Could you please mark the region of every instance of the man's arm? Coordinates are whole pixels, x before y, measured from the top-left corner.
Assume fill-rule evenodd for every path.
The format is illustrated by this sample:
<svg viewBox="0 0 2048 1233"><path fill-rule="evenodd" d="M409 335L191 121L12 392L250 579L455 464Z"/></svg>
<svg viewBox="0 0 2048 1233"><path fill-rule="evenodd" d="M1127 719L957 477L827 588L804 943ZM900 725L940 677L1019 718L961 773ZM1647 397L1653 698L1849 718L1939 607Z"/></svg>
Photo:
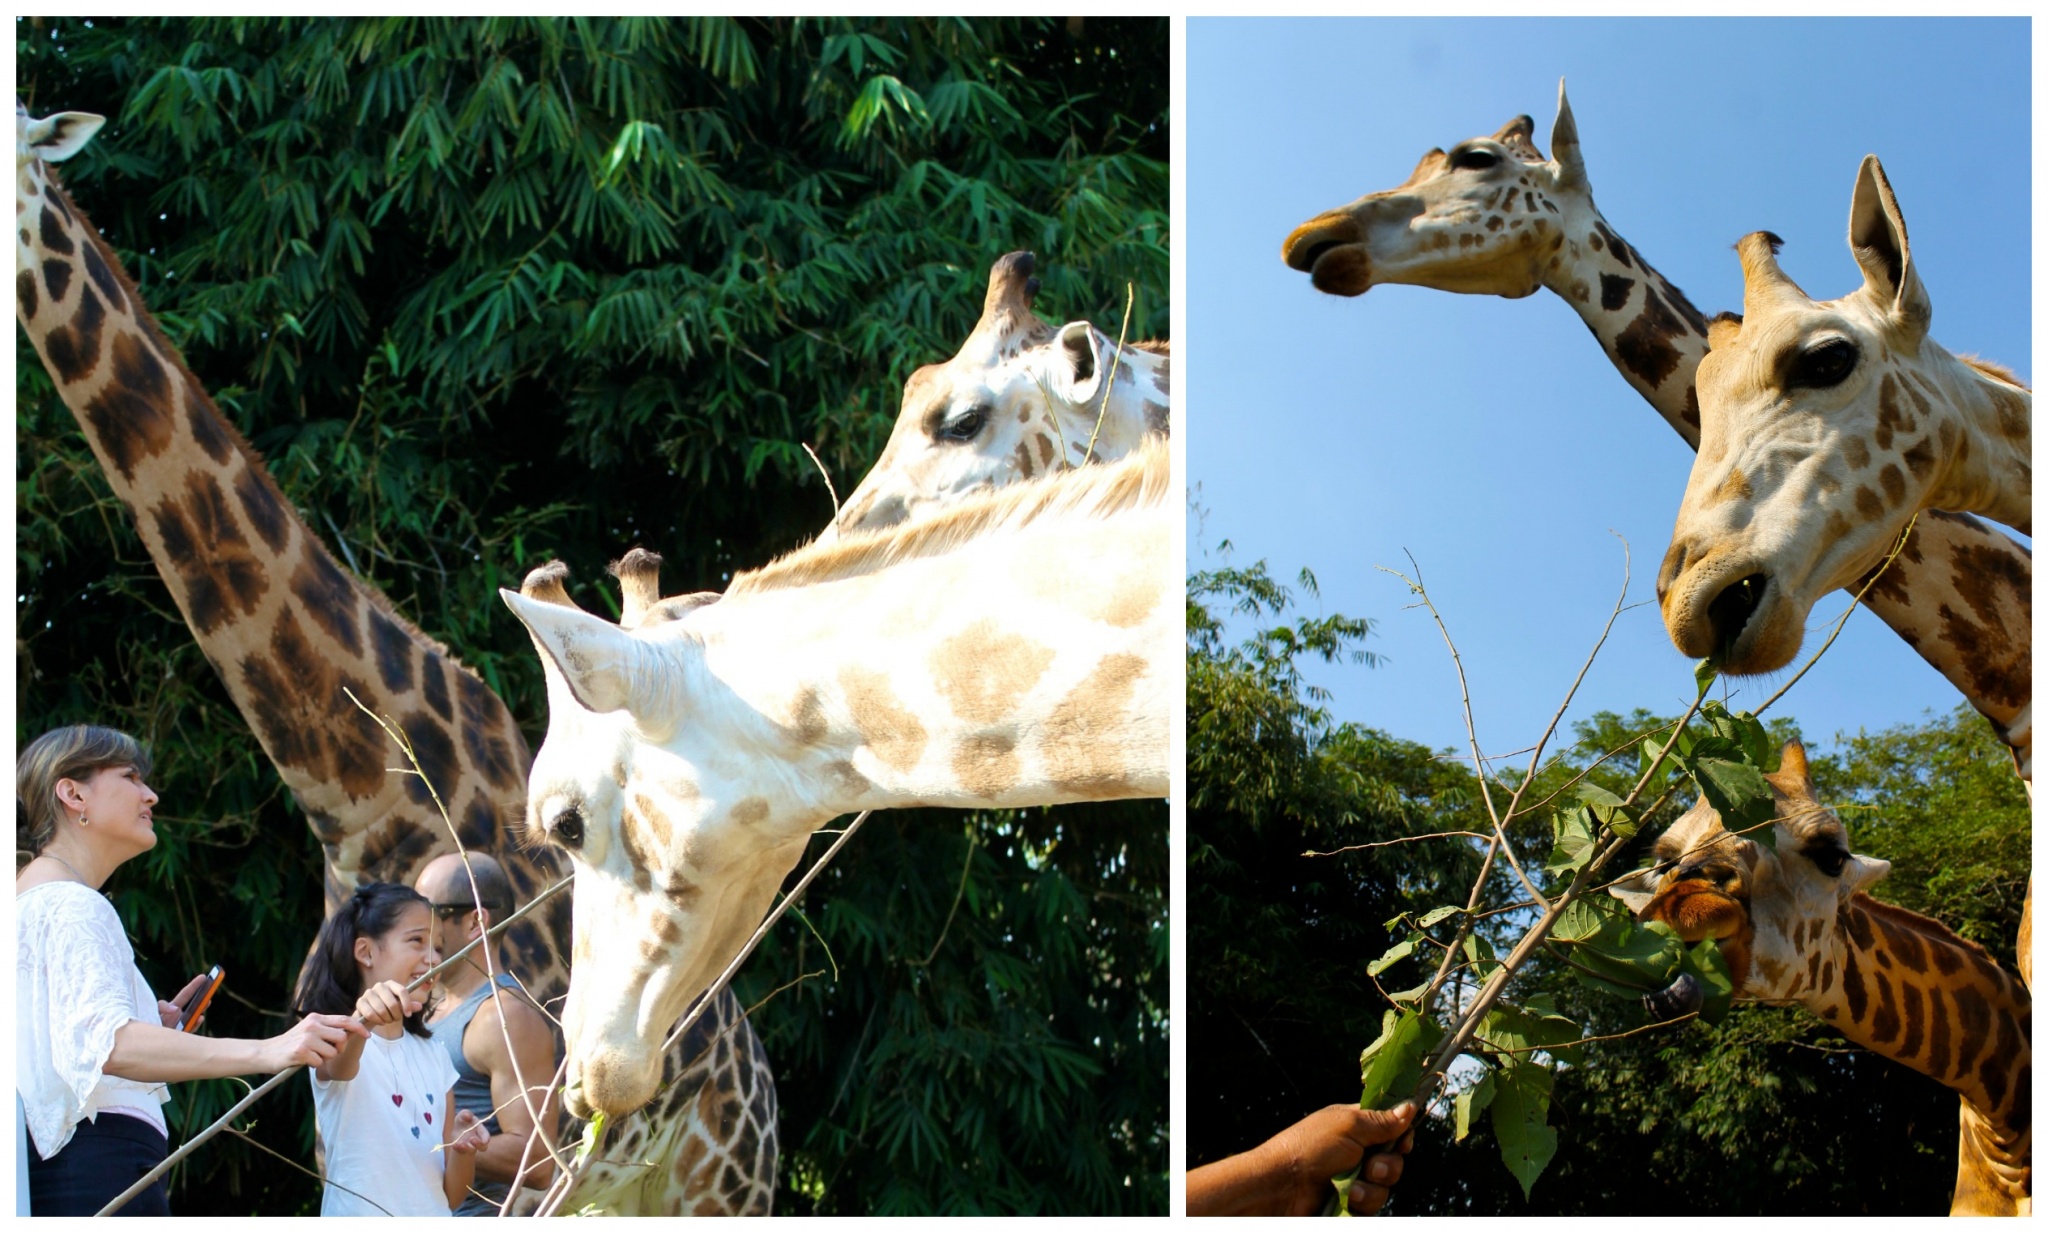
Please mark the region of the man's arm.
<svg viewBox="0 0 2048 1233"><path fill-rule="evenodd" d="M558 1123L556 1103L549 1088L556 1066L553 1038L546 1019L522 998L510 992L485 998L465 1035L463 1044L466 1060L490 1078L493 1105L501 1127L475 1159L478 1182L510 1182L519 1169L523 1153L528 1165L522 1185L544 1187L552 1179L553 1163L545 1145L556 1142ZM520 1090L520 1076L531 1088L531 1108L539 1110L544 1137L526 1151L536 1123Z"/></svg>

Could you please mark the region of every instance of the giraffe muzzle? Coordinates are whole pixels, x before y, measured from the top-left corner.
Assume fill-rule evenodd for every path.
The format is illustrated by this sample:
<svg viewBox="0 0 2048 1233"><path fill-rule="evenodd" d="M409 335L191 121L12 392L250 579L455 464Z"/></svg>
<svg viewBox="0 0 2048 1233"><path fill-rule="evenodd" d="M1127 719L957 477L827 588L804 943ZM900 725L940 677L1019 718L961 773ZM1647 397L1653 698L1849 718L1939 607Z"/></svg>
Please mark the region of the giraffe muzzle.
<svg viewBox="0 0 2048 1233"><path fill-rule="evenodd" d="M1338 211L1312 219L1296 228L1283 244L1283 259L1289 267L1310 275L1312 286L1330 295L1357 296L1372 287L1371 262L1364 243L1365 235L1357 220L1349 212Z"/></svg>
<svg viewBox="0 0 2048 1233"><path fill-rule="evenodd" d="M1707 609L1707 620L1712 633L1714 658L1725 661L1731 658L1739 642L1764 600L1769 584L1768 576L1760 572L1746 575L1725 587L1709 602Z"/></svg>

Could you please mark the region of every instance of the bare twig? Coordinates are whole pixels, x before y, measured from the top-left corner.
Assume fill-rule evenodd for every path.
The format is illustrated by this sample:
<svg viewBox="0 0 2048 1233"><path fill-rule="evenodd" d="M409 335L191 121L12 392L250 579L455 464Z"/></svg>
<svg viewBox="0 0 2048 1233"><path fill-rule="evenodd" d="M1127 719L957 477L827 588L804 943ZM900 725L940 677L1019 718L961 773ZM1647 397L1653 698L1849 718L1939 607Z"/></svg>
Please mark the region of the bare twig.
<svg viewBox="0 0 2048 1233"><path fill-rule="evenodd" d="M1470 837L1483 840L1491 840L1494 836L1480 832L1458 830L1437 832L1405 836L1391 840L1347 846L1327 852L1312 850L1301 853L1305 857L1323 857L1384 847L1409 842L1448 837Z"/></svg>
<svg viewBox="0 0 2048 1233"><path fill-rule="evenodd" d="M1134 285L1127 282L1127 302L1116 350L1108 372L1103 375L1103 392L1095 422L1083 460L1084 464L1093 460L1095 445L1107 411L1107 407L1114 390L1115 381L1121 370L1123 357L1134 300Z"/></svg>
<svg viewBox="0 0 2048 1233"><path fill-rule="evenodd" d="M840 502L828 471L813 448L805 441L801 446L811 459L823 478L833 504L835 522L840 511Z"/></svg>
<svg viewBox="0 0 2048 1233"><path fill-rule="evenodd" d="M1644 1033L1674 1026L1698 1017L1699 1012L1693 1011L1669 1020L1643 1025L1627 1031L1610 1035L1584 1037L1557 1045L1526 1046L1509 1048L1489 1046L1491 1052L1502 1054L1512 1054L1542 1052L1553 1052L1597 1042L1618 1040Z"/></svg>

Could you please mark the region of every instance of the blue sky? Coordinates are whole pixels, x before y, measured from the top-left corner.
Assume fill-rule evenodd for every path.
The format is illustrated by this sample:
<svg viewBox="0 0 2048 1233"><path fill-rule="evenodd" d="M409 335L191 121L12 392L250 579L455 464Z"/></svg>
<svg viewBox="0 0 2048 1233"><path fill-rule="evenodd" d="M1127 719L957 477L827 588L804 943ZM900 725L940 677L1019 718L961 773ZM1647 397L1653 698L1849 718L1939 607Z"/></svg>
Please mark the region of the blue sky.
<svg viewBox="0 0 2048 1233"><path fill-rule="evenodd" d="M1547 155L1559 76L1566 77L1595 200L1608 222L1705 313L1741 307L1735 240L1761 228L1784 237L1783 266L1814 297L1835 298L1861 284L1843 237L1859 159L1877 153L1899 197L1942 345L2005 362L2031 381L2030 28L2025 20L1190 20L1188 33L1188 315L1184 359L1190 485L1203 517L1189 525L1190 569L1214 565L1227 538L1236 565L1266 559L1281 578L1311 567L1323 594L1307 608L1373 618L1383 666L1317 669L1336 714L1437 746L1465 744L1456 680L1438 632L1381 564L1406 569L1412 551L1462 653L1483 748L1503 753L1532 743L1572 680L1621 588L1621 534L1634 550L1631 602L1572 710L1680 709L1690 698L1690 666L1668 642L1654 604L1654 583L1693 454L1618 376L1573 311L1547 290L1519 301L1389 285L1352 300L1322 295L1280 261L1281 240L1308 216L1402 182L1425 150L1488 134L1526 112ZM1832 650L1772 712L1797 717L1810 741L1904 722L1956 705L1959 695L1873 616L1858 611ZM1791 674L1738 683L1734 706L1757 705ZM1819 604L1811 629L1831 625L1846 597Z"/></svg>

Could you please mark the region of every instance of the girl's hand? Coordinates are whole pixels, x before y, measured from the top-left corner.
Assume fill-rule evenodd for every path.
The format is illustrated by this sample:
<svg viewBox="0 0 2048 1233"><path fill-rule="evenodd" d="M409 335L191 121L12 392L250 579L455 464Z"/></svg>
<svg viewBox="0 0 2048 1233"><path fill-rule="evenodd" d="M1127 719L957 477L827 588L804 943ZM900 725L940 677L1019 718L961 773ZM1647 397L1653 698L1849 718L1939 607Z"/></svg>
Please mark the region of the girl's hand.
<svg viewBox="0 0 2048 1233"><path fill-rule="evenodd" d="M403 985L395 981L384 981L366 990L356 1004L356 1016L367 1027L373 1028L400 1023L406 1017L419 1011L424 1004L417 994L407 992Z"/></svg>
<svg viewBox="0 0 2048 1233"><path fill-rule="evenodd" d="M448 1145L450 1150L461 1154L468 1155L482 1150L491 1138L487 1125L478 1119L469 1109L457 1111L452 1125L455 1135Z"/></svg>

